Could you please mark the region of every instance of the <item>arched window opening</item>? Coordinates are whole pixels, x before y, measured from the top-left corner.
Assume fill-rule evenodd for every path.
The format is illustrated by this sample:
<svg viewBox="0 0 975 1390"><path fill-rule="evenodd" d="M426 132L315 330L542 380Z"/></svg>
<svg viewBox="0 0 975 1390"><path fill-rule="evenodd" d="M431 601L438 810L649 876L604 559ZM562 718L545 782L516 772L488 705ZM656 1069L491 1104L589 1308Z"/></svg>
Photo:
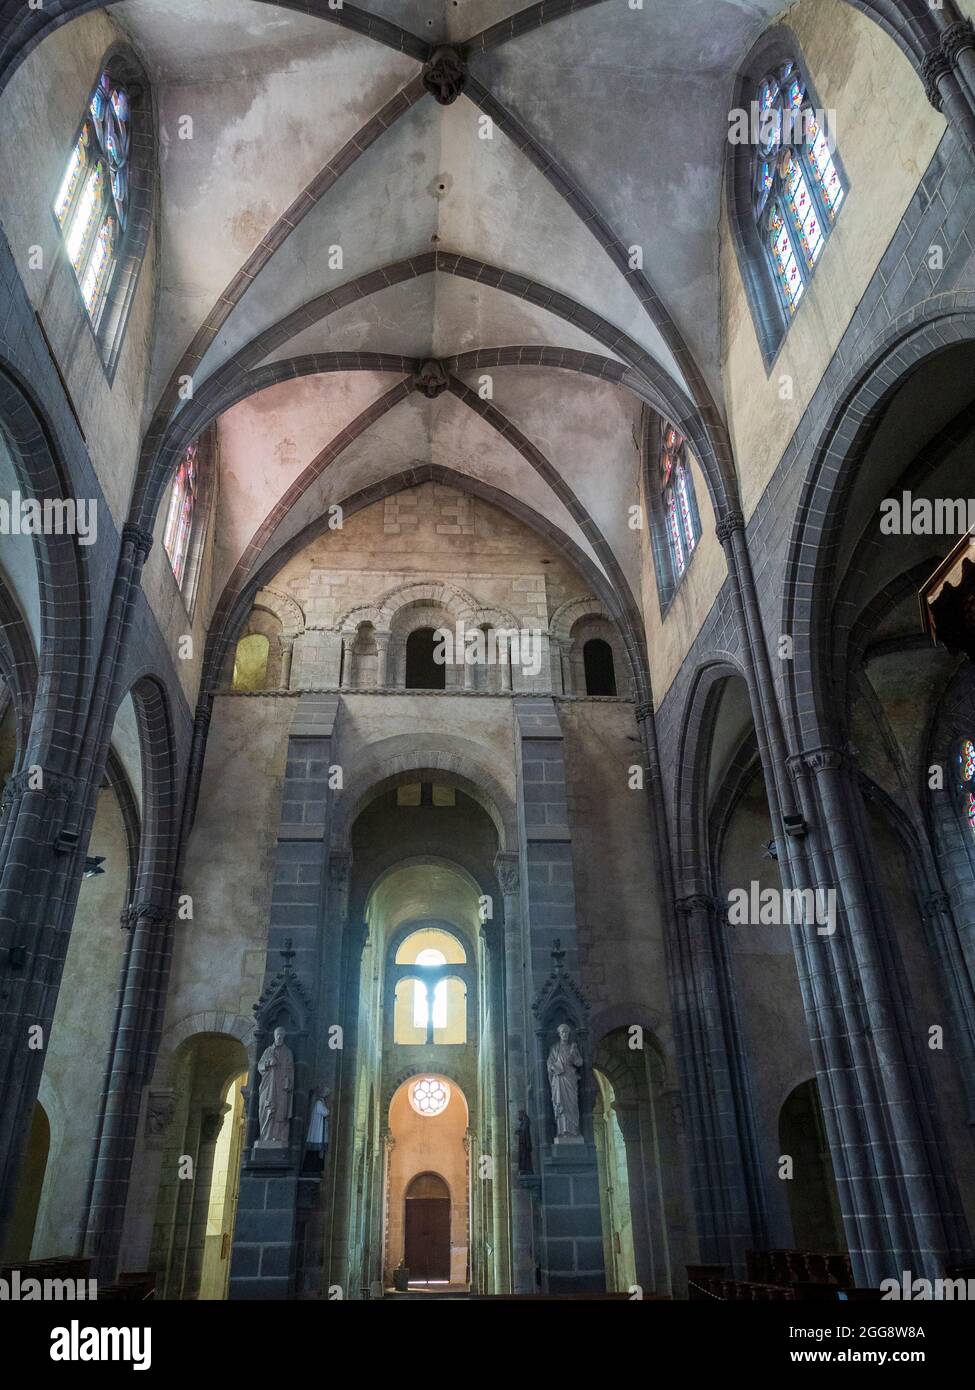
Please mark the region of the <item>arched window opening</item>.
<svg viewBox="0 0 975 1390"><path fill-rule="evenodd" d="M131 133L130 99L127 89L103 70L89 100L87 110L54 202L54 211L88 316L96 330L107 301L129 215L129 156Z"/></svg>
<svg viewBox="0 0 975 1390"><path fill-rule="evenodd" d="M269 639L261 634L249 634L237 643L232 686L233 690L256 691L265 689L266 685L270 646Z"/></svg>
<svg viewBox="0 0 975 1390"><path fill-rule="evenodd" d="M467 1042L467 988L456 968L467 964L467 953L460 939L442 928L424 926L410 932L400 943L395 953L394 966L414 968L403 972L395 987L393 1031L393 1040L396 1045L462 1044Z"/></svg>
<svg viewBox="0 0 975 1390"><path fill-rule="evenodd" d="M846 1247L832 1161L825 1129L817 1081L810 1079L796 1087L786 1099L779 1116L779 1141L781 1152L794 1158L794 1179L786 1185L795 1244L800 1248L816 1251L844 1251Z"/></svg>
<svg viewBox="0 0 975 1390"><path fill-rule="evenodd" d="M193 443L186 451L174 478L164 534L164 546L178 586L183 585L192 534L199 487L199 454L198 443Z"/></svg>
<svg viewBox="0 0 975 1390"><path fill-rule="evenodd" d="M849 188L827 121L791 42L766 39L739 82L735 108L747 122L748 136L734 140L735 150L730 166L730 196L733 227L756 328L767 368L772 362L818 266Z"/></svg>
<svg viewBox="0 0 975 1390"><path fill-rule="evenodd" d="M354 689L373 688L377 683L378 659L378 646L373 625L367 621L358 626L351 652L351 661L350 684Z"/></svg>
<svg viewBox="0 0 975 1390"><path fill-rule="evenodd" d="M438 646L433 628L418 628L408 635L406 646L406 665L405 686L409 689L444 690L446 683L446 666L444 662L436 660L435 653Z"/></svg>
<svg viewBox="0 0 975 1390"><path fill-rule="evenodd" d="M427 966L421 976L408 976L396 983L394 1000L393 1043L398 1046L449 1045L465 1044L467 1040L467 993L465 983L454 975L443 977L436 966Z"/></svg>
<svg viewBox="0 0 975 1390"><path fill-rule="evenodd" d="M467 954L460 940L451 933L438 927L421 927L407 935L396 950L395 964L421 964L420 956L433 949L442 959L439 963L456 964L464 964L467 960Z"/></svg>
<svg viewBox="0 0 975 1390"><path fill-rule="evenodd" d="M433 987L431 1007L431 991L420 981L415 982L413 1023L416 1028L426 1030L431 1021L434 1030L445 1028L447 1019L447 981L442 979ZM420 951L416 958L416 964L423 966L442 966L446 964L446 958L442 952L434 948L427 948Z"/></svg>
<svg viewBox="0 0 975 1390"><path fill-rule="evenodd" d="M686 571L700 535L700 525L684 437L671 425L663 430L659 463L659 486L669 559L670 576L665 576L671 593Z"/></svg>
<svg viewBox="0 0 975 1390"><path fill-rule="evenodd" d="M824 131L810 100L806 84L794 60L789 60L768 73L758 85L759 132L754 165L754 203L756 216L782 301L789 313L794 313L818 262L846 193Z"/></svg>
<svg viewBox="0 0 975 1390"><path fill-rule="evenodd" d="M584 644L583 654L586 690L587 695L596 696L615 696L617 692L613 653L610 644L601 638L592 638Z"/></svg>

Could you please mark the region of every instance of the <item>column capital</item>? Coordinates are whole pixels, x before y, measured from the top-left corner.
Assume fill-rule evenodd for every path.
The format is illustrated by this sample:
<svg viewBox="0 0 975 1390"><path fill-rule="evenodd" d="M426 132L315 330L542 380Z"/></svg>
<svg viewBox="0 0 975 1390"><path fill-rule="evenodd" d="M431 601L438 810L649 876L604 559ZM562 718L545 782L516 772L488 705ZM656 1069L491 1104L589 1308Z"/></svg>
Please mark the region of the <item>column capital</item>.
<svg viewBox="0 0 975 1390"><path fill-rule="evenodd" d="M612 1103L612 1108L617 1118L624 1142L628 1145L641 1142L640 1126L641 1106L637 1101L623 1102L617 1100Z"/></svg>
<svg viewBox="0 0 975 1390"><path fill-rule="evenodd" d="M743 531L745 527L745 519L743 513L737 509L729 509L717 520L715 532L719 541L723 546L735 531Z"/></svg>
<svg viewBox="0 0 975 1390"><path fill-rule="evenodd" d="M517 894L520 884L520 857L517 853L505 852L500 852L495 856L494 867L503 895Z"/></svg>
<svg viewBox="0 0 975 1390"><path fill-rule="evenodd" d="M788 756L787 763L794 777L799 777L805 769L817 773L840 770L857 770L856 756L852 748L835 745L822 745Z"/></svg>
<svg viewBox="0 0 975 1390"><path fill-rule="evenodd" d="M154 541L153 533L133 523L124 523L122 530L122 548L131 547L138 559L144 563L152 548Z"/></svg>
<svg viewBox="0 0 975 1390"><path fill-rule="evenodd" d="M232 1109L228 1103L213 1107L207 1107L203 1110L201 1120L201 1140L207 1144L215 1144L219 1136L225 1116Z"/></svg>
<svg viewBox="0 0 975 1390"><path fill-rule="evenodd" d="M921 65L921 75L924 82L926 94L931 105L940 112L943 110L943 100L939 85L940 80L952 73L952 61L943 47L940 45L926 54Z"/></svg>
<svg viewBox="0 0 975 1390"><path fill-rule="evenodd" d="M975 25L971 19L962 19L949 25L941 34L941 51L952 65L956 63L960 53L966 49L975 49Z"/></svg>
<svg viewBox="0 0 975 1390"><path fill-rule="evenodd" d="M81 785L78 779L63 773L49 771L39 764L33 764L15 773L7 780L0 798L0 807L6 808L28 793L35 793L49 800L72 799Z"/></svg>
<svg viewBox="0 0 975 1390"><path fill-rule="evenodd" d="M334 850L329 853L328 860L329 881L333 888L339 891L347 890L351 874L354 853L350 850Z"/></svg>
<svg viewBox="0 0 975 1390"><path fill-rule="evenodd" d="M144 900L137 900L127 905L120 914L120 923L123 929L130 929L140 921L145 921L157 924L167 924L173 920L174 912L172 905L165 905L155 902Z"/></svg>
<svg viewBox="0 0 975 1390"><path fill-rule="evenodd" d="M674 907L677 913L685 916L689 916L698 911L706 911L710 913L721 914L727 910L727 904L722 900L708 894L699 893L685 896L674 900Z"/></svg>

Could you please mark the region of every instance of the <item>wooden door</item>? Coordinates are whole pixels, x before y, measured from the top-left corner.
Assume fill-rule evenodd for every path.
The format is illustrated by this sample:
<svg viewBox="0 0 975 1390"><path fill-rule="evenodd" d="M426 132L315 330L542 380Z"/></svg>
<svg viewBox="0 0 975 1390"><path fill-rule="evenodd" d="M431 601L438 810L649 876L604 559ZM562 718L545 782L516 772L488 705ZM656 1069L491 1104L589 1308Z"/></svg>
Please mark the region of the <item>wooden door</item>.
<svg viewBox="0 0 975 1390"><path fill-rule="evenodd" d="M421 1174L411 1182L405 1197L405 1259L411 1282L450 1281L450 1195L446 1183L436 1174Z"/></svg>

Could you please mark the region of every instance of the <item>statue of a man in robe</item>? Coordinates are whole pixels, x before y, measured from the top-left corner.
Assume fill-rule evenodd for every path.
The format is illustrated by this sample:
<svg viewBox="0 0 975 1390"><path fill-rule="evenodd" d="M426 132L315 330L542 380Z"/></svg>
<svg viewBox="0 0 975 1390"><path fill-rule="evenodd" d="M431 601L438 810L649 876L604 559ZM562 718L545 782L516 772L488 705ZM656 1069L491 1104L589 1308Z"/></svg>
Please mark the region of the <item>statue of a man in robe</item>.
<svg viewBox="0 0 975 1390"><path fill-rule="evenodd" d="M584 1062L573 1038L570 1026L564 1023L557 1028L558 1039L551 1048L546 1061L556 1125L556 1139L580 1139L579 1088L579 1072Z"/></svg>
<svg viewBox="0 0 975 1390"><path fill-rule="evenodd" d="M263 1053L258 1063L258 1071L260 1075L259 1106L260 1140L265 1143L288 1144L290 1124L293 1113L294 1078L294 1060L292 1052L285 1043L285 1030L280 1026L275 1028L272 1043Z"/></svg>

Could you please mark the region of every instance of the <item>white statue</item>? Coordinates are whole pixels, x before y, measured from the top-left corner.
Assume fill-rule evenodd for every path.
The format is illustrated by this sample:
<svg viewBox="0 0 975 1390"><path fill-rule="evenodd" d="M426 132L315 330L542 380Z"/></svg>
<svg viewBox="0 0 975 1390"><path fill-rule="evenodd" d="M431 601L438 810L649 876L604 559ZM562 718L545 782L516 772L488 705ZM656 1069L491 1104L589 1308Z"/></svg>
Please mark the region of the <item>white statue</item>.
<svg viewBox="0 0 975 1390"><path fill-rule="evenodd" d="M317 1088L313 1094L306 1145L308 1149L317 1151L320 1156L329 1146L329 1119L328 1092L323 1088Z"/></svg>
<svg viewBox="0 0 975 1390"><path fill-rule="evenodd" d="M285 1030L279 1026L274 1029L274 1041L263 1053L258 1063L258 1071L261 1077L259 1095L260 1142L287 1145L289 1138L290 1123L293 1113L294 1075L294 1060L292 1052L285 1043Z"/></svg>
<svg viewBox="0 0 975 1390"><path fill-rule="evenodd" d="M558 1040L551 1048L548 1056L547 1067L556 1126L556 1142L573 1140L581 1143L578 1087L579 1083L579 1072L584 1062L576 1044L572 1039L572 1032L568 1024L563 1023L557 1028Z"/></svg>

